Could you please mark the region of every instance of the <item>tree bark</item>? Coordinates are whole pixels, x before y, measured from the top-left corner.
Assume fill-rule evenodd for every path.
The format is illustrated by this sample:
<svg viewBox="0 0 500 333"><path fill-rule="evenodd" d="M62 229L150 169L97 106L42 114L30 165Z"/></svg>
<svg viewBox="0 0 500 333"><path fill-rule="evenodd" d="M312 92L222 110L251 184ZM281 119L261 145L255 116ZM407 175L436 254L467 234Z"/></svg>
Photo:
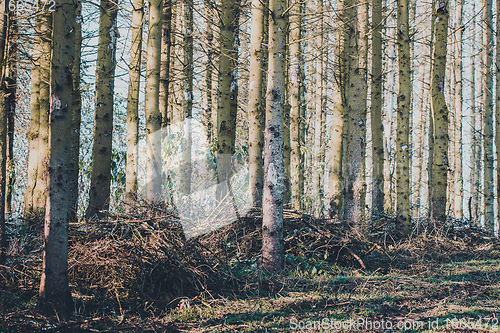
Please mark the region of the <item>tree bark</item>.
<svg viewBox="0 0 500 333"><path fill-rule="evenodd" d="M17 86L17 56L18 49L17 45L18 33L18 27L17 20L13 14L8 14L8 41L6 65L7 67L5 74L6 85L8 96L7 133L7 150L6 171L7 177L5 205L5 212L10 213L12 209L12 199L16 177L16 162L14 157L15 125Z"/></svg>
<svg viewBox="0 0 500 333"><path fill-rule="evenodd" d="M373 171L372 176L372 215L379 216L384 213L384 149L383 145L384 129L382 121L382 114L383 96L382 91L383 87L382 66L382 29L383 25L382 14L382 0L373 0L372 11L372 75L371 98L371 120L372 142L372 167Z"/></svg>
<svg viewBox="0 0 500 333"><path fill-rule="evenodd" d="M149 26L147 48L147 61L145 91L146 89L145 104L146 126L146 192L145 196L146 200L152 203L157 202L161 199L162 171L161 164L161 125L162 121L159 106L159 86L160 72L161 50L162 4L162 0L151 0L149 8Z"/></svg>
<svg viewBox="0 0 500 333"><path fill-rule="evenodd" d="M7 139L7 124L8 102L8 92L6 88L3 73L5 72L4 57L6 45L7 33L7 25L8 15L6 12L4 4L0 4L0 203L5 202L6 179ZM6 258L7 242L5 219L5 204L0 204L0 265L4 263Z"/></svg>
<svg viewBox="0 0 500 333"><path fill-rule="evenodd" d="M448 154L449 137L448 134L448 110L445 99L444 92L446 61L449 11L448 10L448 2L436 0L435 44L434 47L431 89L433 122L434 133L433 131L432 172L430 185L431 193L431 219L436 222L440 223L444 223L446 218L447 204L447 194Z"/></svg>
<svg viewBox="0 0 500 333"><path fill-rule="evenodd" d="M193 0L186 0L183 2L184 10L184 41L183 45L184 49L183 72L183 116L182 114L183 126L182 132L183 134L183 142L182 157L180 169L181 173L180 190L184 195L188 195L191 191L191 172L192 174L191 157L192 136L191 127L191 121L193 105L193 78L194 74L193 51Z"/></svg>
<svg viewBox="0 0 500 333"><path fill-rule="evenodd" d="M483 10L483 18L484 26L483 30L484 40L484 63L485 67L483 73L483 130L484 172L483 176L484 186L484 223L486 231L494 233L494 181L493 174L494 166L493 141L494 137L493 124L493 112L494 108L493 95L493 74L494 36L492 0L485 0Z"/></svg>
<svg viewBox="0 0 500 333"><path fill-rule="evenodd" d="M239 1L229 0L222 0L220 35L219 81L219 101L217 115L218 133L217 138L217 165L218 183L221 184L218 188L217 197L220 200L225 197L229 190L227 186L232 173L232 164L231 160L235 150L235 139L237 108L238 94L238 87L237 83L238 69L237 65L238 53L237 41L239 25Z"/></svg>
<svg viewBox="0 0 500 333"><path fill-rule="evenodd" d="M39 106L40 110L39 117L39 129L37 177L33 198L33 209L37 216L35 219L42 218L45 208L46 202L46 194L47 184L46 179L48 171L48 162L49 120L49 116L47 112L42 110L49 110L50 106L50 88L49 84L50 80L51 52L52 24L52 16L50 12L46 11L40 14L40 46L39 69Z"/></svg>
<svg viewBox="0 0 500 333"><path fill-rule="evenodd" d="M34 215L34 196L37 178L39 155L39 149L40 109L39 91L40 87L40 70L41 38L39 34L41 27L41 17L36 15L35 22L35 33L33 45L33 62L31 72L31 81L30 104L31 108L30 113L30 119L29 128L27 133L28 147L28 157L27 180L27 184L24 197L24 205L25 203L24 216L27 221L33 221Z"/></svg>
<svg viewBox="0 0 500 333"><path fill-rule="evenodd" d="M263 67L263 41L265 33L264 19L267 9L267 3L260 0L253 0L251 6L251 38L250 61L249 106L248 110L249 122L249 173L250 205L253 207L262 207L262 198L263 184L264 178L262 153L264 142L264 137L263 132L265 117L265 102L262 95L263 77L264 68Z"/></svg>
<svg viewBox="0 0 500 333"><path fill-rule="evenodd" d="M79 161L80 139L81 115L82 100L81 97L80 84L82 33L81 23L83 19L81 13L81 3L78 3L75 15L76 19L75 30L75 53L72 71L73 79L73 86L72 123L70 161L69 192L70 221L78 221L78 216L79 182Z"/></svg>
<svg viewBox="0 0 500 333"><path fill-rule="evenodd" d="M283 159L283 130L282 126L285 97L285 51L286 38L285 34L286 24L286 18L284 14L284 5L282 0L269 0L270 11L269 30L269 60L266 102L265 141L263 211L263 222L262 231L263 235L262 256L262 265L264 269L273 272L280 272L284 266L283 221L284 164Z"/></svg>
<svg viewBox="0 0 500 333"><path fill-rule="evenodd" d="M291 157L290 167L292 208L299 211L302 207L302 199L304 188L304 169L301 148L304 144L303 117L302 84L301 80L304 66L302 53L303 51L301 37L303 33L303 22L302 13L304 5L304 1L298 1L295 3L291 4L290 17L289 32L290 76L289 83L290 105L290 135Z"/></svg>
<svg viewBox="0 0 500 333"><path fill-rule="evenodd" d="M138 113L139 101L141 65L142 49L143 20L144 12L144 0L135 0L132 5L133 6L132 19L132 28L130 57L129 74L129 80L127 106L127 153L126 176L126 194L127 200L133 200L137 199L138 183L138 160L139 154L138 150L139 134L139 115Z"/></svg>
<svg viewBox="0 0 500 333"><path fill-rule="evenodd" d="M343 81L341 81L343 102L345 108L343 133L344 145L343 169L344 181L344 193L343 218L354 222L359 226L364 217L366 188L365 175L366 120L367 86L366 78L367 74L368 29L367 25L368 15L368 4L357 0L344 0L344 7L345 20L344 41L345 48L344 57Z"/></svg>
<svg viewBox="0 0 500 333"><path fill-rule="evenodd" d="M109 209L109 205L111 173L113 120L114 92L114 75L116 63L115 55L116 53L118 33L117 26L117 14L118 8L115 2L108 0L101 0L99 26L98 55L96 69L96 93L94 127L94 140L92 154L92 167L91 182L89 194L89 203L86 213L87 218L91 218L95 216L102 217L100 211Z"/></svg>
<svg viewBox="0 0 500 333"><path fill-rule="evenodd" d="M42 312L56 315L63 320L68 319L73 307L68 278L68 240L69 182L71 158L71 144L73 116L72 108L73 102L73 75L72 75L75 50L76 11L77 5L73 0L60 0L53 15L53 52L50 83L51 90L50 109L46 110L50 115L49 145L50 149L48 174L47 179L48 189L45 222L45 242L43 256L43 263L39 294L39 308Z"/></svg>
<svg viewBox="0 0 500 333"><path fill-rule="evenodd" d="M406 236L410 233L411 221L410 198L410 160L411 154L409 138L410 126L411 88L412 87L411 76L410 41L409 34L409 4L408 0L398 0L397 23L397 32L399 75L399 89L397 103L397 123L396 172L397 176L396 225L398 236Z"/></svg>

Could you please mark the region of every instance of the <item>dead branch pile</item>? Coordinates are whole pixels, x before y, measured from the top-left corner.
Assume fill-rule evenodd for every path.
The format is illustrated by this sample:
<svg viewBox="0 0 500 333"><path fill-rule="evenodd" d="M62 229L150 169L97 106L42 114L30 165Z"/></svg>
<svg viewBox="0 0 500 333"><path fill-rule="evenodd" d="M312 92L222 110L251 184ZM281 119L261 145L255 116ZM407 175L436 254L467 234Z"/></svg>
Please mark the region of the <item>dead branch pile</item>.
<svg viewBox="0 0 500 333"><path fill-rule="evenodd" d="M223 281L222 273L215 268L216 264L212 259L202 255L197 243L186 240L177 220L173 214L154 218L139 220L124 220L120 219L80 224L71 230L69 258L69 268L70 280L82 294L105 296L118 301L140 299L144 302L166 303L179 296L192 295Z"/></svg>

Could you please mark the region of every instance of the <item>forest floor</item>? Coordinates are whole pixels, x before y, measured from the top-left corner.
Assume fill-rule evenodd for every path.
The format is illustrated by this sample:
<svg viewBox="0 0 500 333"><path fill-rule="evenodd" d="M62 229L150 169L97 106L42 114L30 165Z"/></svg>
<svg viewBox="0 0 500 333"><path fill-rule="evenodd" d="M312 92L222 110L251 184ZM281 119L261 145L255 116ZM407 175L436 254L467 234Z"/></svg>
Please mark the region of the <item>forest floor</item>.
<svg viewBox="0 0 500 333"><path fill-rule="evenodd" d="M261 215L257 211L231 225L208 234L186 240L173 214L110 217L104 221L77 223L70 225L69 275L75 310L71 320L62 322L55 317L44 317L36 312L36 300L41 267L41 237L30 236L15 224L10 225L9 257L5 265L0 266L0 332L295 332L466 332L500 332L500 241L470 227L451 224L436 231L420 220L410 238L400 241L391 239L392 221L388 217L372 221L364 231L354 232L351 224L341 221L315 219L299 212L285 211L286 268L280 275L271 275L259 269Z"/></svg>

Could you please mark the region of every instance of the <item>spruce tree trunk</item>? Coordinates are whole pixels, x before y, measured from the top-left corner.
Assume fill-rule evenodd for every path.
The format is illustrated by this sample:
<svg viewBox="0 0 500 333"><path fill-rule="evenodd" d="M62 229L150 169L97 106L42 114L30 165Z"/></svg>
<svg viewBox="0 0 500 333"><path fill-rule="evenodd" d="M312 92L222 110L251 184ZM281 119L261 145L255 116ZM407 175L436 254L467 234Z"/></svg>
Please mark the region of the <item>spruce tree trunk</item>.
<svg viewBox="0 0 500 333"><path fill-rule="evenodd" d="M81 9L81 3L78 3L78 6L76 10L75 39L75 53L72 71L73 79L73 86L72 123L70 160L69 193L70 221L78 221L78 216L79 182L79 162L80 140L81 114L82 101L81 97L80 84L82 33L82 28L81 24L82 20Z"/></svg>
<svg viewBox="0 0 500 333"><path fill-rule="evenodd" d="M494 34L492 7L493 7L492 0L485 0L483 10L483 16L484 26L483 30L484 40L484 64L485 66L483 74L483 129L484 171L483 175L484 187L484 223L486 231L494 233L494 182L493 173L494 167L493 142L494 138L493 123L493 111L494 107L493 98L493 73L494 39L493 32Z"/></svg>
<svg viewBox="0 0 500 333"><path fill-rule="evenodd" d="M345 0L344 4L346 21L344 35L345 50L344 57L343 80L341 84L343 91L343 103L345 108L343 133L344 137L343 159L344 192L343 219L355 222L358 226L362 221L364 216L366 188L365 175L366 120L367 86L366 78L367 74L368 29L367 25L368 15L368 4L357 0Z"/></svg>
<svg viewBox="0 0 500 333"><path fill-rule="evenodd" d="M343 1L337 1L337 15L335 20L336 25L340 28L336 29L335 38L334 70L333 91L332 97L333 101L333 107L332 111L333 117L331 131L331 155L329 180L330 200L329 214L331 218L342 216L343 194L342 160L343 148L342 142L343 140L343 125L344 109L341 83L343 79L344 57L344 39L342 25L342 20L344 16Z"/></svg>
<svg viewBox="0 0 500 333"><path fill-rule="evenodd" d="M384 129L382 121L382 110L383 96L382 91L383 85L382 78L382 28L383 24L382 17L382 0L373 0L372 17L372 74L371 97L371 120L372 142L372 167L373 171L372 176L372 215L378 216L384 213L384 149L383 145Z"/></svg>
<svg viewBox="0 0 500 333"><path fill-rule="evenodd" d="M45 210L46 200L46 192L47 186L46 177L48 170L48 150L49 132L48 128L49 124L49 116L47 112L42 110L49 110L50 106L50 88L49 84L50 80L51 52L52 24L52 16L50 12L46 11L40 14L40 46L39 69L39 106L40 110L39 117L39 125L38 134L39 132L38 153L37 178L33 198L33 209L36 215L35 221L42 217Z"/></svg>
<svg viewBox="0 0 500 333"><path fill-rule="evenodd" d="M193 0L186 0L183 2L184 10L184 40L183 45L184 49L183 72L183 104L182 108L183 112L182 118L183 122L183 140L182 159L180 167L181 174L180 187L180 192L187 196L191 191L191 175L192 171L191 160L191 151L192 141L191 122L193 103L193 78L194 74L193 51Z"/></svg>
<svg viewBox="0 0 500 333"><path fill-rule="evenodd" d="M138 163L139 119L138 109L139 103L141 64L144 5L144 0L135 0L133 3L132 21L131 48L130 53L129 80L127 106L127 153L126 176L126 194L127 200L133 200L137 198L138 183L137 179Z"/></svg>
<svg viewBox="0 0 500 333"><path fill-rule="evenodd" d="M264 99L262 95L263 77L264 68L263 67L263 41L265 32L264 19L267 8L267 4L260 0L253 0L251 6L251 37L250 62L249 105L248 109L249 125L249 173L250 205L253 207L262 207L262 202L263 180L264 175L262 154L264 137L263 132L265 117L265 106Z"/></svg>
<svg viewBox="0 0 500 333"><path fill-rule="evenodd" d="M8 92L5 85L5 81L2 74L0 77L0 203L5 202L6 179L7 139L7 124L8 102ZM4 55L6 46L7 32L7 25L8 15L5 11L3 4L0 8L0 74L4 73L5 69L4 60ZM0 265L4 263L6 258L7 245L7 241L5 219L5 204L0 204Z"/></svg>
<svg viewBox="0 0 500 333"><path fill-rule="evenodd" d="M217 115L218 132L217 139L217 169L219 186L217 196L218 200L223 199L229 191L227 185L232 173L232 164L231 159L235 149L235 137L238 95L238 87L237 83L238 69L237 65L238 53L237 39L239 26L239 1L229 0L222 0L221 8L220 43L219 74L219 101Z"/></svg>
<svg viewBox="0 0 500 333"><path fill-rule="evenodd" d="M162 117L162 136L166 135L168 131L168 126L170 125L171 119L169 119L168 105L169 97L170 81L171 72L170 74L171 56L172 30L172 0L163 0L162 36L161 45L160 83L159 98L159 106ZM140 15L143 15L142 10Z"/></svg>
<svg viewBox="0 0 500 333"><path fill-rule="evenodd" d="M410 42L409 33L409 4L408 0L398 0L397 23L397 32L399 75L399 89L397 103L397 118L396 177L397 175L396 226L398 236L406 236L410 233L411 221L410 198L410 160L411 154L409 137L410 129L411 86L412 88L411 75Z"/></svg>
<svg viewBox="0 0 500 333"><path fill-rule="evenodd" d="M147 61L145 91L146 89L145 104L146 128L146 191L145 196L146 200L152 203L157 202L161 199L162 172L161 155L161 127L162 121L159 106L159 88L160 72L161 50L162 4L162 0L151 0L149 8L149 24L147 48Z"/></svg>
<svg viewBox="0 0 500 333"><path fill-rule="evenodd" d="M476 119L480 117L476 103L476 84L475 80L476 74L476 20L475 16L471 22L472 26L471 32L472 46L470 86L471 92L470 91L471 101L471 138L472 142L471 153L471 184L472 192L471 190L469 218L475 227L480 227L479 204L480 200L479 195L480 197L480 179L479 174L480 166L477 166L481 159L478 133L481 132L476 128L481 126L479 121ZM475 2L473 2L472 8L475 13Z"/></svg>
<svg viewBox="0 0 500 333"><path fill-rule="evenodd" d="M282 0L269 0L270 11L269 30L269 61L266 100L265 141L263 211L263 221L262 232L263 236L262 255L262 265L264 269L273 272L280 272L284 266L283 219L284 164L283 159L283 130L282 126L285 98L285 51L286 38L285 34L286 24L286 18L284 14L284 4Z"/></svg>
<svg viewBox="0 0 500 333"><path fill-rule="evenodd" d="M99 26L99 40L96 70L96 93L94 127L94 138L92 154L92 167L91 182L89 194L89 203L86 213L87 218L91 218L95 216L102 217L101 210L106 210L109 208L111 173L112 143L113 124L114 88L114 75L116 63L115 55L116 53L118 33L117 26L117 14L118 8L115 2L108 0L101 0Z"/></svg>
<svg viewBox="0 0 500 333"><path fill-rule="evenodd" d="M434 131L433 136L432 169L430 186L431 196L431 219L436 222L440 223L444 223L446 218L447 204L447 194L448 154L449 137L448 136L448 110L445 99L444 92L446 61L449 11L447 2L436 0L435 40L433 60L431 90L433 122Z"/></svg>
<svg viewBox="0 0 500 333"><path fill-rule="evenodd" d="M497 168L497 180L496 184L497 194L497 199L498 207L500 207L500 172L499 168L500 164L500 104L500 32L500 0L497 0L496 4L497 8L496 19L497 17L496 25L496 29L497 33L496 38L496 105L495 103L496 111L496 124L495 133L496 131L495 140L496 146ZM500 214L497 210L498 221L500 221Z"/></svg>
<svg viewBox="0 0 500 333"><path fill-rule="evenodd" d="M290 166L290 176L292 204L292 209L299 210L302 208L301 200L303 193L303 162L301 148L304 143L301 129L302 117L301 80L303 69L302 43L301 38L303 26L302 9L303 11L304 1L294 1L290 6L289 40L290 72L289 84L290 106L290 145L291 149Z"/></svg>
<svg viewBox="0 0 500 333"><path fill-rule="evenodd" d="M73 102L73 66L75 50L76 11L77 5L73 0L60 0L53 17L53 52L50 83L51 90L50 109L42 111L50 114L49 165L47 177L48 188L45 221L45 238L42 273L39 294L39 308L42 312L57 316L62 320L68 319L73 307L68 278L68 239L69 185L71 157L71 144L73 116L72 106Z"/></svg>
<svg viewBox="0 0 500 333"><path fill-rule="evenodd" d="M203 81L202 107L203 113L203 121L206 127L207 139L208 144L211 145L214 135L213 108L213 99L212 95L213 83L214 49L213 43L214 41L214 34L213 30L214 26L213 21L213 15L212 0L204 0L204 12L205 16L204 27L204 32L206 44L205 47L205 53L206 59L204 64Z"/></svg>
<svg viewBox="0 0 500 333"><path fill-rule="evenodd" d="M458 219L462 219L463 213L463 192L462 149L462 125L463 103L463 82L463 63L462 56L464 27L463 26L463 0L456 0L455 5L455 11L457 15L456 30L456 44L455 67L455 122L454 126L456 135L455 134L454 165L454 192L455 196L454 217Z"/></svg>
<svg viewBox="0 0 500 333"><path fill-rule="evenodd" d="M5 74L6 86L8 93L7 135L7 149L6 172L7 178L5 204L5 212L10 214L12 207L12 198L14 186L16 179L16 162L14 158L15 122L16 107L17 69L17 53L18 49L17 45L18 33L18 29L17 20L13 14L8 14L8 41L6 65L7 67Z"/></svg>
<svg viewBox="0 0 500 333"><path fill-rule="evenodd" d="M36 16L35 21L35 33L33 45L33 60L31 72L30 113L30 119L29 128L27 133L28 147L27 183L24 198L25 209L24 210L24 216L27 222L33 219L34 207L34 193L37 179L37 175L39 156L39 140L40 118L40 103L39 99L40 79L39 71L40 69L40 62L39 57L41 52L40 47L41 38L39 34L41 27L41 20L40 16Z"/></svg>

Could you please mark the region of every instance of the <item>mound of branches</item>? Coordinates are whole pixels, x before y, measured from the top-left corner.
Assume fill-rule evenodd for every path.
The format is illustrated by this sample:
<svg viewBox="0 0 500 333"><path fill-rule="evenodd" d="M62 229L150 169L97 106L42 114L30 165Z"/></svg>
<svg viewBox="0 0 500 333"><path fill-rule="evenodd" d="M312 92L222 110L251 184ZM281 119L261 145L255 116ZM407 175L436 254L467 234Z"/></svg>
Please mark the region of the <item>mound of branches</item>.
<svg viewBox="0 0 500 333"><path fill-rule="evenodd" d="M136 220L117 218L119 219L75 224L71 227L69 258L69 274L70 280L81 294L102 296L120 301L135 300L154 302L158 304L167 303L176 297L192 295L223 281L221 270L216 270L217 263L202 254L198 243L186 240L176 217L171 214Z"/></svg>

